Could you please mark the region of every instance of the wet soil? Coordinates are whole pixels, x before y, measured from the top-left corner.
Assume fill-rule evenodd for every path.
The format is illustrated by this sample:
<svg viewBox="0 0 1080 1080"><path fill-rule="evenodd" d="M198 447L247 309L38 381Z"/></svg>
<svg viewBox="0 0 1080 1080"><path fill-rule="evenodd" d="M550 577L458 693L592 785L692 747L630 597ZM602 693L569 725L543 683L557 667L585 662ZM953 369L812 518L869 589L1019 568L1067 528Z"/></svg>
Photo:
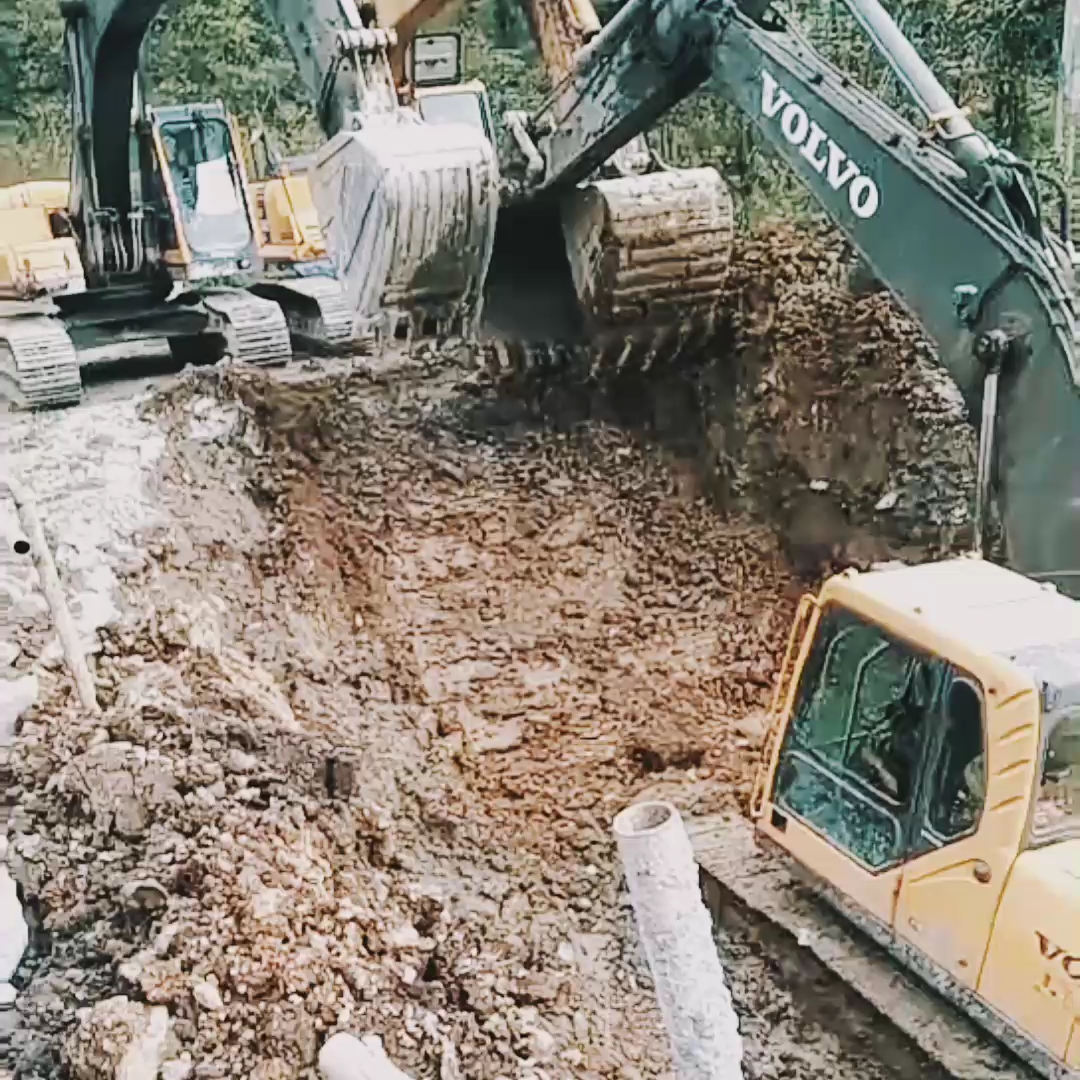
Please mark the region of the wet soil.
<svg viewBox="0 0 1080 1080"><path fill-rule="evenodd" d="M0 1047L19 1077L108 1077L154 1005L167 1009L171 1033L158 1049L168 1076L306 1077L328 1031L378 1032L395 1062L419 1078L669 1077L669 1058L620 878L609 822L633 798L670 797L686 815L745 805L776 665L804 581L828 565L898 553L947 551L963 534L970 435L908 321L879 297L849 298L838 279L835 243L787 231L749 241L732 269L732 323L718 353L632 383L579 380L572 370L499 385L447 361L387 372L362 363L346 375L189 372L125 423L165 439L145 481L158 521L140 527L139 557L120 568L120 613L96 629L101 719L81 714L55 657L43 667L48 620L23 620L14 670L42 669L42 693L5 755L12 815L9 860L33 923L34 946L16 977L18 1030L0 1030ZM906 1076L864 1039L881 1022L847 1001L838 1033L800 974L770 960L752 931L724 930L752 1077ZM856 431L848 457L834 447L839 429ZM47 515L52 528L65 502L59 490ZM825 520L805 541L797 524ZM104 478L101 512L117 494Z"/></svg>

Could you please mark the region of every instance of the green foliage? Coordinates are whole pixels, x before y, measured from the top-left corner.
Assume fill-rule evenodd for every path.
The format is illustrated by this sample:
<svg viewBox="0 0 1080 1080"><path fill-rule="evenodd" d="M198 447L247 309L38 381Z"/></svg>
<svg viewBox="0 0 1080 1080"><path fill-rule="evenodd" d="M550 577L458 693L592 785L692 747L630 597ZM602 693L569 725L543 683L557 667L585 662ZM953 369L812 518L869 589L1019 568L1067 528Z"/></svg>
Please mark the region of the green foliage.
<svg viewBox="0 0 1080 1080"><path fill-rule="evenodd" d="M13 6L0 0L0 183L8 183L13 177L6 177L5 161L14 157L16 105L18 90L17 79L20 37L16 11Z"/></svg>
<svg viewBox="0 0 1080 1080"><path fill-rule="evenodd" d="M303 152L317 144L318 133L308 95L284 42L264 15L260 0L174 0L155 23L146 46L150 102L163 104L221 98L247 129L255 125L260 119L271 129L286 154Z"/></svg>
<svg viewBox="0 0 1080 1080"><path fill-rule="evenodd" d="M919 51L960 102L970 108L976 123L994 138L1044 166L1052 164L1053 111L1064 0L889 0L888 6ZM159 103L222 98L247 128L263 121L287 153L310 149L320 139L308 96L283 41L264 15L260 0L171 0L152 28L146 50L150 98ZM785 171L776 169L747 119L707 93L699 93L672 111L659 125L653 141L671 164L716 163L741 196L740 203L751 214L783 204L796 209L804 196ZM70 136L63 96L61 29L57 0L7 0L14 3L22 49L15 86L6 88L0 72L0 94L13 95L18 109L18 162L25 173L64 173ZM465 33L467 74L485 81L497 117L510 108L536 109L548 90L518 0L468 0L461 24ZM855 24L842 0L786 0L786 7L815 44L877 95L921 123L894 79ZM613 16L624 0L598 0L597 9L605 20ZM502 153L512 152L504 135L500 135Z"/></svg>
<svg viewBox="0 0 1080 1080"><path fill-rule="evenodd" d="M1042 157L1052 136L1052 112L1064 13L1064 0L899 0L892 0L887 6L905 34L958 101L971 109L975 122L993 138L1025 157ZM913 116L906 99L841 0L793 0L794 13L817 43L863 84Z"/></svg>

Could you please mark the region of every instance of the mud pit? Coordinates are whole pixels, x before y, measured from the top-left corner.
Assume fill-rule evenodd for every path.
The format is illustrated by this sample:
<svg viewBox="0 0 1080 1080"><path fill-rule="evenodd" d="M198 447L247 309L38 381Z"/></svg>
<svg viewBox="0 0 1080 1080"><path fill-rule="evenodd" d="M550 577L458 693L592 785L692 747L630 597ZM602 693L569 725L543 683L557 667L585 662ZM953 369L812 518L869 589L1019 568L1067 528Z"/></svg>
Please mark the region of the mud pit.
<svg viewBox="0 0 1080 1080"><path fill-rule="evenodd" d="M949 547L963 521L970 436L926 369L909 327L877 297L854 302L818 276L837 261L826 244L785 234L748 246L733 275L735 357L699 366L683 384L661 373L648 386L654 407L629 416L617 385L601 396L568 380L533 382L530 407L450 368L417 376L271 377L209 372L188 378L151 406L166 443L154 488L167 523L146 538L146 565L126 568L123 617L103 632L96 666L104 718L81 716L63 674L43 670L43 701L24 716L10 760L14 812L9 859L35 923L35 946L16 977L18 1021L0 1035L17 1076L112 1077L130 1025L146 1024L146 1005L168 1008L167 1076L305 1077L327 1031L379 1032L395 1062L419 1078L666 1077L668 1055L616 866L609 821L632 798L669 797L687 814L744 803L778 652L801 587L771 524L827 520L830 528L793 548L811 560L863 558L912 539L904 519L933 486L942 520L920 523L919 548ZM753 932L726 929L751 1077L893 1076L861 1039L877 1022L857 1015L831 1034L800 980L757 956ZM829 424L849 420L874 434L876 471L836 468ZM20 626L19 670L32 666L47 636L33 619ZM779 250L812 251L784 268L759 271ZM811 341L799 327L809 313L832 313ZM863 395L849 406L853 371ZM891 510L872 510L891 491Z"/></svg>

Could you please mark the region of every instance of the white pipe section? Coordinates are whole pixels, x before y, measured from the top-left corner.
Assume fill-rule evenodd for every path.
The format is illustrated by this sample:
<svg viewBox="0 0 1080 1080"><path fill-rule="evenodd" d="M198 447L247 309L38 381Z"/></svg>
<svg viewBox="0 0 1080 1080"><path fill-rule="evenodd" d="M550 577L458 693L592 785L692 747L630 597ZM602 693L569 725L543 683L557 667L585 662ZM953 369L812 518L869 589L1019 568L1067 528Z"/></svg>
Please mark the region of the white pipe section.
<svg viewBox="0 0 1080 1080"><path fill-rule="evenodd" d="M735 1012L712 935L711 920L700 895L699 875L689 838L676 808L666 802L643 802L628 807L615 818L614 829L645 954L654 980L658 1002L670 1040L677 1080L742 1080L742 1044Z"/></svg>
<svg viewBox="0 0 1080 1080"><path fill-rule="evenodd" d="M324 1080L412 1080L407 1075L395 1067L385 1054L378 1040L371 1038L359 1039L345 1032L338 1032L323 1045L318 1058L319 1071Z"/></svg>
<svg viewBox="0 0 1080 1080"><path fill-rule="evenodd" d="M13 479L8 478L0 484L6 486L16 506L22 527L30 544L31 552L40 577L43 591L51 609L55 626L83 708L93 715L100 715L101 710L97 700L95 684L86 659L86 654L66 601L53 558L34 502L24 487Z"/></svg>

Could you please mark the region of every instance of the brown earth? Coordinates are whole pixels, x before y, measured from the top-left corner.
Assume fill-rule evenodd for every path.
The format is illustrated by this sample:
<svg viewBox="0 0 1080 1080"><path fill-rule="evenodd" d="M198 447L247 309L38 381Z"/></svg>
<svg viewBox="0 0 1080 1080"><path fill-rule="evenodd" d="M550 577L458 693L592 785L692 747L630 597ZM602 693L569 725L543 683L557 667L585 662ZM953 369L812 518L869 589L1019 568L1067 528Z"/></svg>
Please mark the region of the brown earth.
<svg viewBox="0 0 1080 1080"><path fill-rule="evenodd" d="M957 542L971 438L938 390L910 324L880 297L848 298L838 283L838 247L787 231L748 241L732 269L733 318L726 352L674 373L656 372L630 409L632 385L533 380L524 399L450 369L418 379L363 373L335 379L206 373L188 378L155 406L169 442L157 488L172 524L147 541L150 566L128 578L126 623L106 636L96 664L105 718L82 716L62 679L22 724L12 766L18 801L11 841L13 868L35 920L36 947L18 975L20 1023L8 1049L19 1076L112 1076L130 1006L74 1014L116 994L170 1010L174 1075L219 1076L308 1077L318 1045L336 1027L381 1034L393 1059L418 1078L668 1077L667 1051L619 878L610 820L632 798L660 794L691 814L745 804L776 663L801 586L782 548L804 519L828 524L786 544L807 570L909 548L937 551ZM889 1076L868 1043L829 1032L816 1002L802 1001L750 937L727 945L751 1077ZM237 411L229 435L193 442L190 423L210 397ZM889 490L898 495L891 512L872 509Z"/></svg>

